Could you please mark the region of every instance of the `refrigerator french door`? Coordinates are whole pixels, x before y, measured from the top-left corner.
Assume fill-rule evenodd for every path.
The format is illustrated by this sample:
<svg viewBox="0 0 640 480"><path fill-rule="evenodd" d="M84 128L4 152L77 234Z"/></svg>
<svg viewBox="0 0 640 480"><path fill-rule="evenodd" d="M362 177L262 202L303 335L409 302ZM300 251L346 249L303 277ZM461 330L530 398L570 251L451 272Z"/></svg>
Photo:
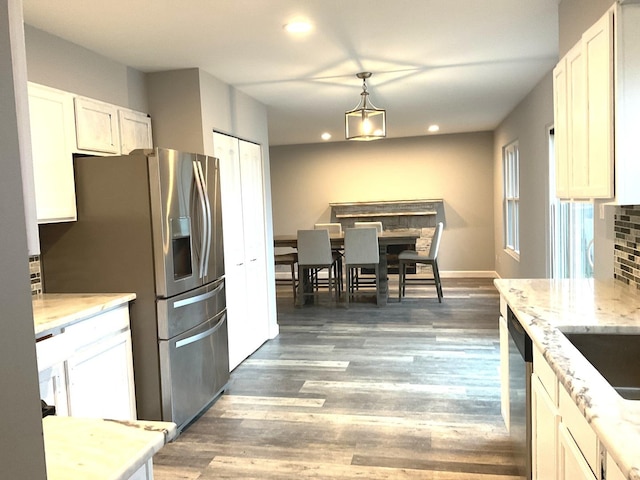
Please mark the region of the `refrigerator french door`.
<svg viewBox="0 0 640 480"><path fill-rule="evenodd" d="M46 292L136 292L136 298L131 307L131 326L137 411L140 419L172 421L183 427L211 403L224 389L229 376L220 184L218 160L212 157L156 148L148 150L136 150L127 155L115 157L80 157L74 159L78 213L78 222L41 226L42 266Z"/></svg>

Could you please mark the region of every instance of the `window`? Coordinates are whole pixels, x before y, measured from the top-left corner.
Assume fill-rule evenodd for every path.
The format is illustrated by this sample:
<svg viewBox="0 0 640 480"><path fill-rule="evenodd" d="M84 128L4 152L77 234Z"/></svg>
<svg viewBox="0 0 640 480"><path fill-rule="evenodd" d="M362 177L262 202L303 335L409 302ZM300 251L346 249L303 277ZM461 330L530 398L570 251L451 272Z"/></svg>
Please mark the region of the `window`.
<svg viewBox="0 0 640 480"><path fill-rule="evenodd" d="M519 258L519 157L518 142L516 141L508 145L503 148L504 199L504 244L506 251L516 258Z"/></svg>
<svg viewBox="0 0 640 480"><path fill-rule="evenodd" d="M555 161L554 132L552 128L549 133L549 157L550 224L549 273L552 278L593 278L594 205L590 202L560 201L555 194Z"/></svg>

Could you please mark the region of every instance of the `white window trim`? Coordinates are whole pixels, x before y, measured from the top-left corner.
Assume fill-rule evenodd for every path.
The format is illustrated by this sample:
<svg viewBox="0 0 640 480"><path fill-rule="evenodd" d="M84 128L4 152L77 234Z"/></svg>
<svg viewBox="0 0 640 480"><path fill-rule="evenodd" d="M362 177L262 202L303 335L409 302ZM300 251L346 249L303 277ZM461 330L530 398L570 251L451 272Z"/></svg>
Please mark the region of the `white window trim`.
<svg viewBox="0 0 640 480"><path fill-rule="evenodd" d="M519 173L520 169L519 154L519 145L517 139L503 147L503 240L503 244L505 252L516 260L520 259L520 222ZM515 219L512 218L512 213L515 213ZM511 224L512 220L515 225Z"/></svg>

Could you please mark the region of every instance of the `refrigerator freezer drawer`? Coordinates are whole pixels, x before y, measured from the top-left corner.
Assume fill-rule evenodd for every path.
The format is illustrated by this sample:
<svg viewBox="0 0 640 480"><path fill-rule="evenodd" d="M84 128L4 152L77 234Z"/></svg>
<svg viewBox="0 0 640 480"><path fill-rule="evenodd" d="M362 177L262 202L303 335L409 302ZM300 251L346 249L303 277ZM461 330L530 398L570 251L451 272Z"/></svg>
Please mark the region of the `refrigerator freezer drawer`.
<svg viewBox="0 0 640 480"><path fill-rule="evenodd" d="M225 282L223 278L218 281L170 298L157 300L158 338L162 340L168 340L187 331L205 321L216 316L226 308Z"/></svg>
<svg viewBox="0 0 640 480"><path fill-rule="evenodd" d="M159 343L162 384L163 412L163 421L173 421L181 429L191 421L221 393L229 378L228 348L226 310L205 323L169 340L160 340Z"/></svg>

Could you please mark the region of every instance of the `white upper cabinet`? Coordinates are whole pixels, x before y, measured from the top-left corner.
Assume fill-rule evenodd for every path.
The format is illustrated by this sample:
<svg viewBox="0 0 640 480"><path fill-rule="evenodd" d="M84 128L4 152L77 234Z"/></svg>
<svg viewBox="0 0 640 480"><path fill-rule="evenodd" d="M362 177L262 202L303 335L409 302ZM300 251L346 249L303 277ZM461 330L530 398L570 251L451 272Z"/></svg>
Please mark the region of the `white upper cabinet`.
<svg viewBox="0 0 640 480"><path fill-rule="evenodd" d="M556 193L559 198L565 198L569 197L569 178L568 145L569 138L568 115L567 80L566 56L558 64L553 71L554 114L555 122L554 126L555 136L554 144L555 152Z"/></svg>
<svg viewBox="0 0 640 480"><path fill-rule="evenodd" d="M614 155L613 144L614 140L613 95L613 11L609 10L600 20L584 33L582 38L584 61L584 87L586 100L585 125L585 155L588 173L584 192L578 192L585 196L591 196L595 198L611 198L614 194Z"/></svg>
<svg viewBox="0 0 640 480"><path fill-rule="evenodd" d="M581 40L560 61L553 72L554 94L556 173L556 195L561 198L613 198L613 68L613 12L609 11L584 34Z"/></svg>
<svg viewBox="0 0 640 480"><path fill-rule="evenodd" d="M133 149L144 148L152 148L153 144L152 137L151 120L148 114L126 109L119 108L118 113L120 140L120 150L122 154L129 154Z"/></svg>
<svg viewBox="0 0 640 480"><path fill-rule="evenodd" d="M153 148L151 122L148 114L83 97L79 97L74 94L29 82L28 87L33 160L34 193L25 191L24 195L35 196L37 223L75 221L77 217L73 163L73 153L79 153L99 155L127 153L138 148Z"/></svg>
<svg viewBox="0 0 640 480"><path fill-rule="evenodd" d="M118 123L118 115L117 106L82 97L78 97L74 98L75 106L76 132L77 150L109 153L114 154L120 153L120 145Z"/></svg>
<svg viewBox="0 0 640 480"><path fill-rule="evenodd" d="M73 96L65 92L30 83L28 87L33 159L33 169L37 219L38 223L62 222L76 220L76 208L72 148L74 132L73 103Z"/></svg>
<svg viewBox="0 0 640 480"><path fill-rule="evenodd" d="M615 61L614 65L615 123L615 200L617 204L640 204L640 163L638 143L638 134L640 123L640 4L627 2L621 5L617 4L614 16Z"/></svg>
<svg viewBox="0 0 640 480"><path fill-rule="evenodd" d="M559 63L554 71L554 96L556 172L556 193L559 198L578 199L609 199L618 204L640 204L640 162L638 158L637 134L640 123L640 3L615 3L599 20L582 35L581 40Z"/></svg>

